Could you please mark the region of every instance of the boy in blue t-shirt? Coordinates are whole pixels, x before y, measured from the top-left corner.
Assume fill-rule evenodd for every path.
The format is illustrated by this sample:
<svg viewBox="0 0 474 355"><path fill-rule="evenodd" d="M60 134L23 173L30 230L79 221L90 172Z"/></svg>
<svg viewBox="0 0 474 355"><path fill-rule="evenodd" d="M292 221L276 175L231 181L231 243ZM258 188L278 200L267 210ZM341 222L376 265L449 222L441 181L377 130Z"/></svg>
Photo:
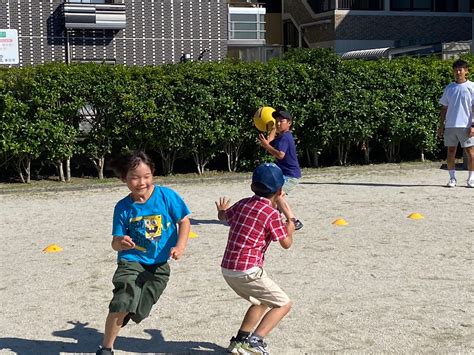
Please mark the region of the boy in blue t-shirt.
<svg viewBox="0 0 474 355"><path fill-rule="evenodd" d="M170 268L167 262L169 258L177 259L181 258L185 250L190 229L189 209L179 195L171 189L153 184L154 163L143 151L126 154L114 162L114 167L122 181L126 183L131 193L117 203L114 211L112 248L118 252L118 265L112 281L114 285L113 297L109 305L109 312L106 321L103 343L96 354L103 355L113 354L113 345L121 327L125 326L130 319L138 323L148 316L152 307L158 300L167 285L170 273Z"/></svg>
<svg viewBox="0 0 474 355"><path fill-rule="evenodd" d="M271 114L276 121L276 125L273 126L267 137L260 133L258 137L259 144L269 153L276 158L276 164L283 172L285 182L283 186L283 190L287 195L297 186L301 177L301 171L297 157L296 146L291 130L290 131L293 121L292 117L288 112L279 108ZM280 199L281 203L286 207L278 209L289 212L284 214L286 218L294 222L296 231L303 227L302 222L297 219L285 199Z"/></svg>

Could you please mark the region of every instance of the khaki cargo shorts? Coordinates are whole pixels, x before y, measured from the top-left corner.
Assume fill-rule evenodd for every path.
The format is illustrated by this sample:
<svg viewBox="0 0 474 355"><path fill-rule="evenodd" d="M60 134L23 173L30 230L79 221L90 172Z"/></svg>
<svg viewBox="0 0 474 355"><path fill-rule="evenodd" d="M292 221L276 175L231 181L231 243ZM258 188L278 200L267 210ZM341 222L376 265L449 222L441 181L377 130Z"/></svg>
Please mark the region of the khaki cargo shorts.
<svg viewBox="0 0 474 355"><path fill-rule="evenodd" d="M257 270L247 275L235 276L229 276L223 275L225 280L232 289L241 297L256 305L263 304L271 308L275 308L283 306L289 303L290 299L286 293L272 280L268 276L266 272L262 268L258 268Z"/></svg>

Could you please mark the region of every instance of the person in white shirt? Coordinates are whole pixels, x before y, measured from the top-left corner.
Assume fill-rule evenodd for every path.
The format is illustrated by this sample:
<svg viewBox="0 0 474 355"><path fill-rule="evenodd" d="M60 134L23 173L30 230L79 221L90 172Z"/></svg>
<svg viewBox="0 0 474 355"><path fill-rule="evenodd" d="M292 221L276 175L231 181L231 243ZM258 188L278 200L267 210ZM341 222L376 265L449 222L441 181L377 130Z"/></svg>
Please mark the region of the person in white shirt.
<svg viewBox="0 0 474 355"><path fill-rule="evenodd" d="M446 86L439 102L442 106L440 112L440 119L438 131L438 135L444 138L444 144L447 148L447 167L449 171L449 181L446 187L455 187L457 183L455 172L455 159L458 142L465 151L468 159L467 165L469 172L467 182L467 187L474 188L474 127L473 116L474 94L474 83L467 79L468 69L468 63L462 60L458 60L453 63L453 72L455 81Z"/></svg>

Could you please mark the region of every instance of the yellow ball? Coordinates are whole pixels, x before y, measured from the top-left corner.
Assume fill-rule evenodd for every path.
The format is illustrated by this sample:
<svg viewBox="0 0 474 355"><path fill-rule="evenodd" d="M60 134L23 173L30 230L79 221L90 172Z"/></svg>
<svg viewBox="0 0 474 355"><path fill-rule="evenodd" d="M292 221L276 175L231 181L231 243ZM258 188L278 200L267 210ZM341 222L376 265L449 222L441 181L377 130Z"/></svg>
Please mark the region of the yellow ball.
<svg viewBox="0 0 474 355"><path fill-rule="evenodd" d="M258 109L255 113L253 117L253 120L255 125L258 130L262 132L266 132L270 130L275 124L275 120L272 116L272 114L275 110L275 109L271 107L266 106Z"/></svg>

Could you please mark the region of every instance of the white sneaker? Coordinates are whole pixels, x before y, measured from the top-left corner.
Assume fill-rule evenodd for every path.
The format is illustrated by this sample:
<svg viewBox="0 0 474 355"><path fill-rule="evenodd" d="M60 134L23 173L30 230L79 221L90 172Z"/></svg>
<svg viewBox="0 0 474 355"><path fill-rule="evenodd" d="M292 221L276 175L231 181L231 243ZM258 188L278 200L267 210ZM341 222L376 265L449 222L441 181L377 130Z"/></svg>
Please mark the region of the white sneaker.
<svg viewBox="0 0 474 355"><path fill-rule="evenodd" d="M456 179L452 178L451 178L447 184L446 186L451 188L455 187L457 183Z"/></svg>
<svg viewBox="0 0 474 355"><path fill-rule="evenodd" d="M467 187L470 188L474 188L474 180L467 180Z"/></svg>

